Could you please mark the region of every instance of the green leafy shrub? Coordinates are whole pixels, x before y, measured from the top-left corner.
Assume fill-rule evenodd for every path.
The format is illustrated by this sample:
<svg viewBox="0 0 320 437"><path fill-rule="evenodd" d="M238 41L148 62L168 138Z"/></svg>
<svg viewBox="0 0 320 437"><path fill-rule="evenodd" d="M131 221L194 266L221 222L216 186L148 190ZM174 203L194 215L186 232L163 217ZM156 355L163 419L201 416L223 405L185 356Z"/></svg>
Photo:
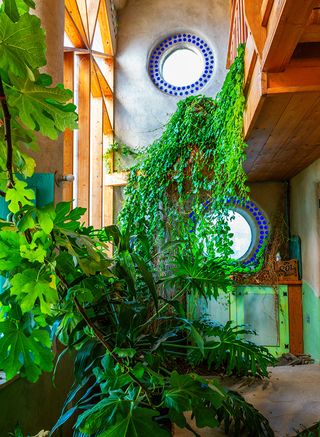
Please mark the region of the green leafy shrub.
<svg viewBox="0 0 320 437"><path fill-rule="evenodd" d="M51 87L51 77L40 73L39 68L45 65L45 42L39 19L29 12L29 8L36 6L32 0L5 0L0 9L0 93L1 103L0 144L0 193L6 200L11 213L10 220L0 220L0 275L6 279L0 296L1 310L0 333L0 365L9 379L18 374L32 382L36 382L43 371L53 371L52 343L56 337L67 347L57 360L57 366L69 349L75 352L75 383L66 401L62 414L52 433L77 413L74 436L92 435L99 436L170 435L170 423L192 430L183 413L191 410L199 427L214 426L232 419L244 425L254 414L258 422L265 421L248 405L245 411L230 407L230 395L215 381L208 381L193 373L183 374L166 368L168 356L187 358L188 351L198 349L205 360L207 351L205 334L196 323L188 319L183 299L188 295L216 296L219 289L226 289L230 284L230 269L224 257L206 256L194 235L177 242L173 251L165 250L167 260L165 274L146 257L153 243L149 238L156 231L155 222L160 216L148 207L167 201L157 193L148 197L147 207L133 224L136 236L132 236L129 217L121 231L115 226L97 231L81 224L84 208L71 209L69 202L39 208L33 205L34 194L24 179L33 173L34 163L23 148L35 148L34 130L54 140L66 128L75 128L77 117L74 106L67 103L72 94L61 85ZM203 138L202 149L190 151L186 144L198 144L182 137L178 150L176 141L173 156L168 152L168 164L176 167L178 197L184 183L180 179L182 167L193 153L201 158L194 174L204 171L209 159L225 147L222 134L218 136L209 117L204 126L197 125L202 134L190 123L179 133L188 132L194 140ZM238 67L232 69L231 77L238 78L234 92L221 105L229 103L239 116L234 133L239 142L243 143L239 134L241 106L239 73L244 64L239 61ZM192 117L205 119L204 112L220 111L213 102L200 97L192 101L191 106L181 104L180 108ZM214 179L200 179L195 185L194 196L216 184L223 188L216 174ZM251 355L250 374L255 360L257 373L269 359L256 347ZM241 195L243 186L241 182L219 195L218 199L235 191ZM231 334L227 348L241 349L241 344ZM213 137L210 128L215 130L215 151L205 146ZM239 164L232 153L233 166L229 161L228 168L231 173ZM232 140L231 124L226 122L220 129L228 131ZM115 256L109 257L109 242L116 246ZM270 430L263 434L261 425L256 436L273 435ZM146 224L145 237L139 235L143 229L142 214ZM178 151L186 159L177 161ZM240 365L241 360L237 359L232 371ZM135 186L131 180L128 192ZM241 363L241 373L246 370Z"/></svg>
<svg viewBox="0 0 320 437"><path fill-rule="evenodd" d="M189 360L195 366L203 362L206 363L209 369L225 369L226 374L231 374L234 372L238 375L249 375L267 377L268 373L267 366L271 366L275 364L275 359L268 349L262 346L258 346L251 341L243 339L244 336L255 335L255 332L244 326L233 326L231 321L227 322L224 326L209 319L202 319L194 323L204 340L204 354L200 354L200 350L195 349L189 355Z"/></svg>
<svg viewBox="0 0 320 437"><path fill-rule="evenodd" d="M120 216L120 222L125 228L131 220L135 229L140 230L146 227L150 245L156 247L169 240L179 239L193 228L199 239L205 240L207 251L228 259L234 270L247 270L240 264L230 260L232 254L230 229L227 223L228 206L227 200L232 197L247 199L248 193L247 178L243 168L246 147L242 134L245 99L243 93L244 61L244 47L240 45L238 55L230 69L222 88L215 99L204 96L191 96L179 102L176 111L169 121L161 137L148 147L144 158L132 168L125 191L125 201ZM205 219L210 208L210 219Z"/></svg>

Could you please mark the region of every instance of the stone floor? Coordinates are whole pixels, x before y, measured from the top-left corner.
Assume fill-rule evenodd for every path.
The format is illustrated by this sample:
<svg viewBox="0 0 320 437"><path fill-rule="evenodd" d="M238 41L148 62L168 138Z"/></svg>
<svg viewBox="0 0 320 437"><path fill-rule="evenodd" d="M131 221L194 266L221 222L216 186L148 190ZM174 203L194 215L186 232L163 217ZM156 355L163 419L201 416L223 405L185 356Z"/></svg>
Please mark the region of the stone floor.
<svg viewBox="0 0 320 437"><path fill-rule="evenodd" d="M242 394L248 402L252 404L268 419L276 437L291 437L296 435L296 432L312 425L316 422L320 420L320 365L315 364L296 366L283 366L270 369L271 375L269 381L257 382L250 386L244 385L240 382L235 383L231 388ZM203 437L220 437L226 435L220 430L213 430L208 428L204 428L196 431ZM175 428L174 437L191 437L193 434L188 431ZM229 379L227 385L231 386Z"/></svg>

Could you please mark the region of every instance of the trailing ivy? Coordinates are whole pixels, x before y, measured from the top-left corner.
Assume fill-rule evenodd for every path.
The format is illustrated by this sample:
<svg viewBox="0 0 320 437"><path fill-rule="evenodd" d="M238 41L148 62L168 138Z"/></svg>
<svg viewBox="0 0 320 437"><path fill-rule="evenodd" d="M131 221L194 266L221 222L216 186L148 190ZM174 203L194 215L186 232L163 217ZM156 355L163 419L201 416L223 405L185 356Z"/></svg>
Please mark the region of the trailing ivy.
<svg viewBox="0 0 320 437"><path fill-rule="evenodd" d="M166 239L169 231L170 238L182 235L181 226L187 231L195 227L190 218L196 218L196 231L200 238L206 235L210 225L210 243L218 255L228 257L232 253L229 229L226 222L226 216L228 209L226 202L228 198L236 196L245 200L248 195L247 179L242 165L244 161L246 145L242 134L245 99L243 93L244 63L244 47L240 46L237 57L232 65L221 90L215 99L203 96L192 96L178 103L177 111L170 120L162 136L148 148L144 160L132 168L125 194L125 203L120 215L120 222L125 228L131 221L138 232L146 226L150 243L156 235L156 244ZM210 224L204 219L209 205L210 205ZM212 236L212 219L215 223L215 232Z"/></svg>

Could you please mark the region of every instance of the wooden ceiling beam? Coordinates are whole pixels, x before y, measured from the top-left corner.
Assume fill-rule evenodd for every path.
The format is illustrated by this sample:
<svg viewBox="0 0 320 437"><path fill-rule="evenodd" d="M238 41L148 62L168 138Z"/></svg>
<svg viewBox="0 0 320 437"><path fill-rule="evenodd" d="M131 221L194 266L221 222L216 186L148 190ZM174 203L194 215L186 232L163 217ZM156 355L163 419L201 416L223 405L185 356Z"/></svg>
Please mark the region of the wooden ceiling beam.
<svg viewBox="0 0 320 437"><path fill-rule="evenodd" d="M263 27L267 26L271 12L273 6L274 0L264 0L262 1L261 10L261 23Z"/></svg>
<svg viewBox="0 0 320 437"><path fill-rule="evenodd" d="M113 132L113 123L111 120L111 119L107 105L105 100L104 98L103 121L103 129L104 135L108 136L112 134Z"/></svg>
<svg viewBox="0 0 320 437"><path fill-rule="evenodd" d="M276 72L283 71L287 66L308 22L310 16L314 7L314 0L306 0L302 1L292 0L282 0L277 7L273 7L269 19L267 31L267 36L262 55L262 67L263 71L272 72Z"/></svg>
<svg viewBox="0 0 320 437"><path fill-rule="evenodd" d="M91 61L93 75L96 79L99 87L99 96L110 97L114 96L113 95L112 91L106 79L100 69L93 57ZM93 94L95 97L94 93Z"/></svg>
<svg viewBox="0 0 320 437"><path fill-rule="evenodd" d="M86 0L87 6L88 27L89 33L90 47L92 47L96 28L97 26L98 17L100 6L100 4L101 0Z"/></svg>
<svg viewBox="0 0 320 437"><path fill-rule="evenodd" d="M289 66L284 72L272 73L267 73L267 94L278 94L298 92L315 92L320 91L320 58L317 63L315 59L313 62L313 67L304 66L302 61L296 66Z"/></svg>
<svg viewBox="0 0 320 437"><path fill-rule="evenodd" d="M299 42L301 43L314 42L320 42L320 24L309 24L304 30Z"/></svg>

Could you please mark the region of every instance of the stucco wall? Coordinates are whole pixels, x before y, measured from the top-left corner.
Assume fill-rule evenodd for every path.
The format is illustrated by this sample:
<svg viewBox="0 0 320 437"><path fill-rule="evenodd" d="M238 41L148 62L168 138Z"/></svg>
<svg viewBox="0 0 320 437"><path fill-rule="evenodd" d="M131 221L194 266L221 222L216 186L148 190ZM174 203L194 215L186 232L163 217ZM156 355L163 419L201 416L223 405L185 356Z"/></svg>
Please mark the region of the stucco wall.
<svg viewBox="0 0 320 437"><path fill-rule="evenodd" d="M278 221L280 214L283 218L285 214L285 208L286 184L279 182L265 182L261 183L253 183L249 184L250 190L250 198L264 211L271 223L271 225L277 221Z"/></svg>
<svg viewBox="0 0 320 437"><path fill-rule="evenodd" d="M318 187L320 183L320 160L318 160L291 180L291 232L295 235L299 235L301 239L302 259L303 293L304 333L305 352L310 353L318 360L320 360L320 343L318 339L320 316L320 221L319 194Z"/></svg>
<svg viewBox="0 0 320 437"><path fill-rule="evenodd" d="M116 97L115 108L115 132L118 139L125 144L133 148L145 147L160 135L169 115L175 111L178 98L164 94L155 87L149 78L147 70L147 59L150 51L156 43L170 34L179 31L188 31L196 33L203 37L211 46L215 55L215 72L213 77L201 93L214 97L223 83L226 73L225 65L228 44L229 22L229 2L225 0L202 0L198 2L191 0L173 0L164 2L163 0L129 0L126 5L119 13L118 42L115 76Z"/></svg>

